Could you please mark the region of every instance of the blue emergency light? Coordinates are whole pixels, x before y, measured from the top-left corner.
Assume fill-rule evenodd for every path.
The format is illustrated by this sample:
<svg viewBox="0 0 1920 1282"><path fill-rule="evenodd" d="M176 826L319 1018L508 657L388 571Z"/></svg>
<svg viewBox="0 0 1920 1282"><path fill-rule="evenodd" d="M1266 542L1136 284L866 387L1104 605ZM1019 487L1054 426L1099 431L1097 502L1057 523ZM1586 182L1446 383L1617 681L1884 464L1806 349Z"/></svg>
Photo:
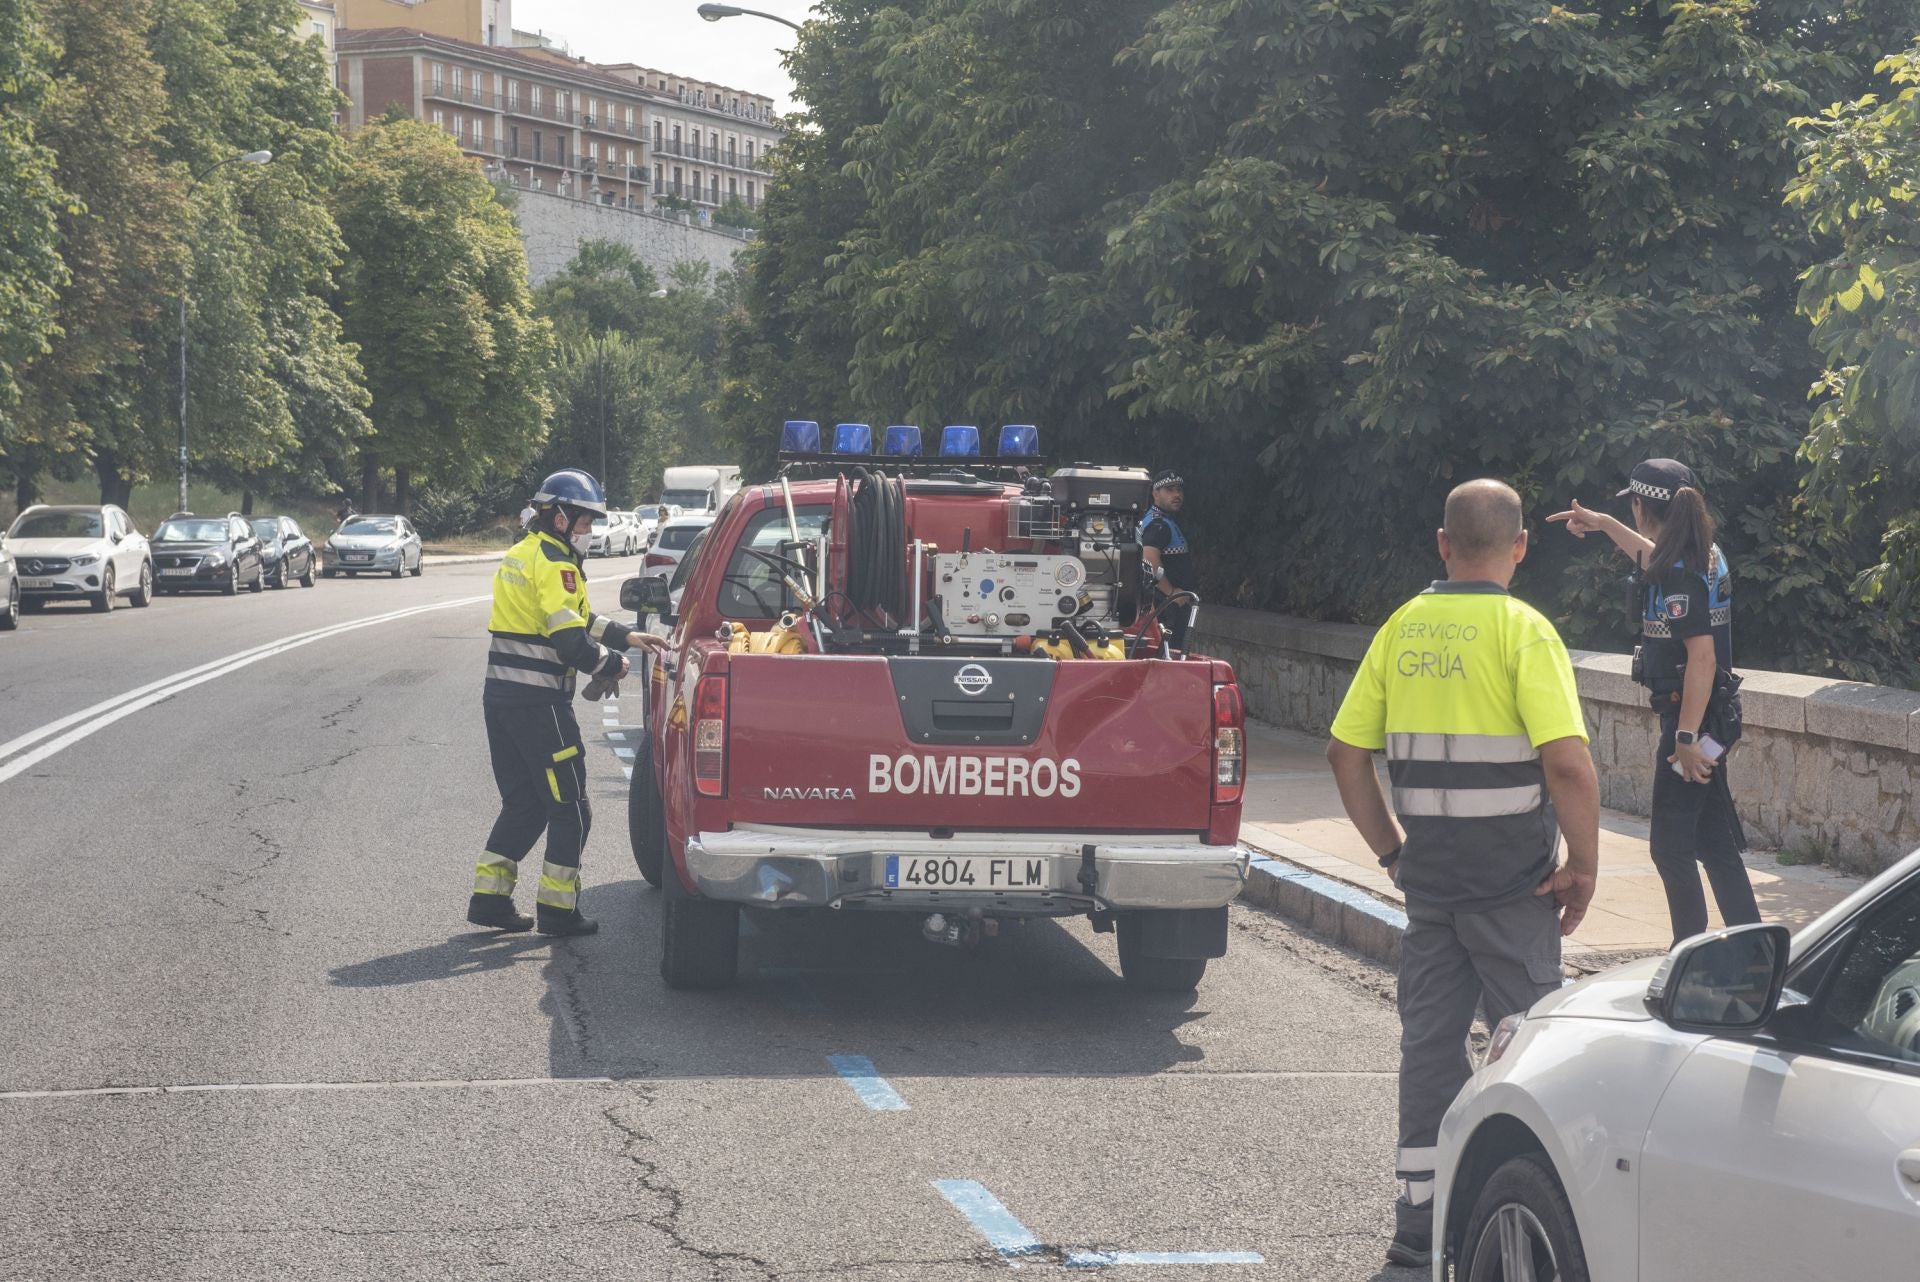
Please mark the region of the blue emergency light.
<svg viewBox="0 0 1920 1282"><path fill-rule="evenodd" d="M819 453L821 439L819 423L807 420L787 420L783 427L781 445L783 451L799 453Z"/></svg>
<svg viewBox="0 0 1920 1282"><path fill-rule="evenodd" d="M890 456L919 457L922 452L921 430L916 425L893 425L886 427L883 438L882 453Z"/></svg>
<svg viewBox="0 0 1920 1282"><path fill-rule="evenodd" d="M1007 424L1002 426L999 441L999 453L1001 457L1030 457L1039 455L1039 440L1036 425Z"/></svg>
<svg viewBox="0 0 1920 1282"><path fill-rule="evenodd" d="M834 453L866 455L872 453L872 432L869 425L861 423L841 423L836 425L834 437Z"/></svg>
<svg viewBox="0 0 1920 1282"><path fill-rule="evenodd" d="M943 428L940 453L944 457L977 457L981 454L979 429L974 426L950 426Z"/></svg>

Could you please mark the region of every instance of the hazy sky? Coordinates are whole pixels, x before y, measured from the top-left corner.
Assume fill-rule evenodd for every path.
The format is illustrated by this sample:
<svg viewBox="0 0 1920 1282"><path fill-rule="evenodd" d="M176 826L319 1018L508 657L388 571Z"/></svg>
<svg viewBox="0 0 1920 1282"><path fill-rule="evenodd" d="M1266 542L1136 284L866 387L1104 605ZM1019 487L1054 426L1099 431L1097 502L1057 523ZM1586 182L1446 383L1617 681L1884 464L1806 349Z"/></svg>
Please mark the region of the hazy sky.
<svg viewBox="0 0 1920 1282"><path fill-rule="evenodd" d="M779 111L791 108L792 83L781 65L780 52L790 46L795 33L781 25L747 15L710 24L697 16L698 0L513 0L513 26L564 39L573 53L597 62L633 62L772 96ZM808 0L757 0L749 6L802 22L808 15Z"/></svg>

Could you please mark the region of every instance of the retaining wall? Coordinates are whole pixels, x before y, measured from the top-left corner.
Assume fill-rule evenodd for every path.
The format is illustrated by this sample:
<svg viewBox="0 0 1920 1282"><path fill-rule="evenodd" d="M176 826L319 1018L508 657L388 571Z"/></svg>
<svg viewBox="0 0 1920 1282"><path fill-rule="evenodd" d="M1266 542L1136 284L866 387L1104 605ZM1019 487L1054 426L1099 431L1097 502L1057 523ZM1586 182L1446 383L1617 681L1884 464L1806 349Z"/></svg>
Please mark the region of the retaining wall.
<svg viewBox="0 0 1920 1282"><path fill-rule="evenodd" d="M734 256L748 243L742 237L680 220L678 216L659 216L515 187L516 213L528 260L530 281L536 287L560 272L572 260L583 241L608 240L629 246L664 281L668 270L678 261L705 261L716 271L730 270Z"/></svg>
<svg viewBox="0 0 1920 1282"><path fill-rule="evenodd" d="M1745 735L1729 762L1734 794L1753 846L1817 853L1837 868L1866 875L1920 845L1920 692L1742 668ZM1312 733L1326 733L1374 629L1318 622L1228 607L1203 607L1193 648L1233 663L1252 716ZM1572 651L1605 806L1643 815L1648 811L1659 722L1629 675L1629 655Z"/></svg>

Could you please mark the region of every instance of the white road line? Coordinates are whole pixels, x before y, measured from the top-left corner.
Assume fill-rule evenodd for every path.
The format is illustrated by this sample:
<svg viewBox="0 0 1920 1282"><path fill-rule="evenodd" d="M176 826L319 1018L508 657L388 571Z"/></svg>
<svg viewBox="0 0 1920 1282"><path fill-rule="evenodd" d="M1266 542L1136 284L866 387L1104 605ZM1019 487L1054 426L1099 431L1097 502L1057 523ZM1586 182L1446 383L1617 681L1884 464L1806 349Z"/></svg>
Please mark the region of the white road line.
<svg viewBox="0 0 1920 1282"><path fill-rule="evenodd" d="M633 766L621 766L626 779L631 780L633 773Z"/></svg>
<svg viewBox="0 0 1920 1282"><path fill-rule="evenodd" d="M617 742L624 742L626 737L624 732L609 732L605 735L609 740Z"/></svg>
<svg viewBox="0 0 1920 1282"><path fill-rule="evenodd" d="M0 1092L0 1101L11 1101L187 1094L293 1092L360 1092L403 1089L480 1089L611 1084L615 1079L603 1076L567 1078L557 1077L509 1079L435 1079L357 1082L212 1083L13 1091Z"/></svg>
<svg viewBox="0 0 1920 1282"><path fill-rule="evenodd" d="M622 747L614 749L615 755L624 760L632 760L635 756L635 749Z"/></svg>

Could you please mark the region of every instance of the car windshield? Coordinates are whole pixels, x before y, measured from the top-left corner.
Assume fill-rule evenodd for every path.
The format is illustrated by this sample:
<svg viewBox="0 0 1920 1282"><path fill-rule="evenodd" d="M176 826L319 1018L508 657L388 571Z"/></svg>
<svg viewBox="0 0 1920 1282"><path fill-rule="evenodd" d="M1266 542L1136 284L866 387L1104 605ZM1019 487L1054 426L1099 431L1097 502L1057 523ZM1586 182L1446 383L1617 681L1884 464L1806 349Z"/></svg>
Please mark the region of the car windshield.
<svg viewBox="0 0 1920 1282"><path fill-rule="evenodd" d="M10 533L11 538L24 539L98 538L102 536L102 521L99 512L83 511L49 511L25 514L16 521Z"/></svg>
<svg viewBox="0 0 1920 1282"><path fill-rule="evenodd" d="M154 542L215 542L225 540L227 532L227 522L221 519L177 519L163 522L155 531Z"/></svg>
<svg viewBox="0 0 1920 1282"><path fill-rule="evenodd" d="M635 510L635 515L639 518L645 520L658 520L660 513L659 506L644 506Z"/></svg>
<svg viewBox="0 0 1920 1282"><path fill-rule="evenodd" d="M668 490L663 493L662 503L666 505L677 505L684 508L705 509L708 505L708 493L704 490Z"/></svg>
<svg viewBox="0 0 1920 1282"><path fill-rule="evenodd" d="M348 519L341 527L339 533L351 536L393 535L398 531L397 519L389 517L357 517Z"/></svg>
<svg viewBox="0 0 1920 1282"><path fill-rule="evenodd" d="M670 526L661 532L656 543L656 548L671 551L685 551L705 527L693 525Z"/></svg>
<svg viewBox="0 0 1920 1282"><path fill-rule="evenodd" d="M264 540L271 540L277 538L280 534L278 520L274 518L254 519L250 523L257 536Z"/></svg>
<svg viewBox="0 0 1920 1282"><path fill-rule="evenodd" d="M593 520L591 528L596 532L605 532L609 526L609 518L605 517L598 517Z"/></svg>

